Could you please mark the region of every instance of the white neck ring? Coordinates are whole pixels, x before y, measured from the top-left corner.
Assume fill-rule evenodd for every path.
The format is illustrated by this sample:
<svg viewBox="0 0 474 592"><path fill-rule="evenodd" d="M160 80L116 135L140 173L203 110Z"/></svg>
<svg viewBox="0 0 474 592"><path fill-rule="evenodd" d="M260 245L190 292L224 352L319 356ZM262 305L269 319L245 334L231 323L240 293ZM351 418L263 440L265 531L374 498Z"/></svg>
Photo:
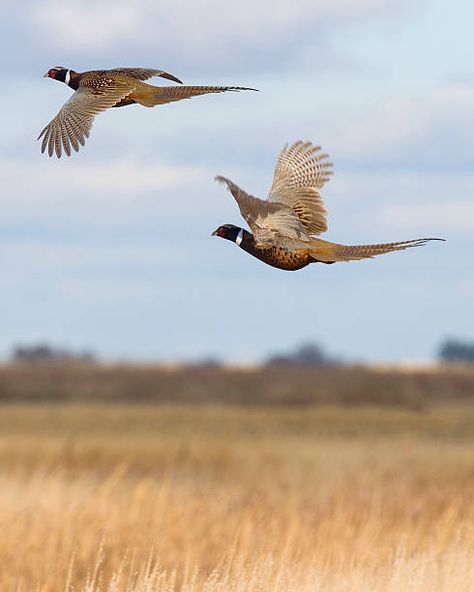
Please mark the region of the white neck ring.
<svg viewBox="0 0 474 592"><path fill-rule="evenodd" d="M241 229L238 234L235 241L238 246L240 246L243 240L243 229Z"/></svg>

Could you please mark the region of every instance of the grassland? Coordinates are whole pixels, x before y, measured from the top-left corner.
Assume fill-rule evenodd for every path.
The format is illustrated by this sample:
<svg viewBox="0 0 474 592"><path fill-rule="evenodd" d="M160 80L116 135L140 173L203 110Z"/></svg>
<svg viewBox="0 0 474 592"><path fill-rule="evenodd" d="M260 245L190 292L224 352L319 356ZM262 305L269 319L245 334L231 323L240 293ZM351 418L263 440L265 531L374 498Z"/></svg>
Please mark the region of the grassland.
<svg viewBox="0 0 474 592"><path fill-rule="evenodd" d="M0 416L0 587L1 591L150 592L336 592L425 592L467 592L474 589L474 409L466 403L419 410L388 407L249 407L59 404L2 406Z"/></svg>

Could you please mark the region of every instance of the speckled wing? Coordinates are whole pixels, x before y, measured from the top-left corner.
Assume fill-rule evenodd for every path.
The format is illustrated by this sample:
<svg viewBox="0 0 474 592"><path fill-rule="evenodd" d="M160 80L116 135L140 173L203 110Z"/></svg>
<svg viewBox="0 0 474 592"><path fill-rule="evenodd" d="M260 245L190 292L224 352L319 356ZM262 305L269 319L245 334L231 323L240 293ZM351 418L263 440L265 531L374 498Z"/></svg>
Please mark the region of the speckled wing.
<svg viewBox="0 0 474 592"><path fill-rule="evenodd" d="M248 194L228 179L219 175L216 180L225 184L237 202L241 213L243 217L248 224L253 234L256 243L259 248L271 247L279 242L279 235L292 239L308 242L309 240L304 227L298 217L292 209L286 205L281 203L274 203L254 197Z"/></svg>
<svg viewBox="0 0 474 592"><path fill-rule="evenodd" d="M38 137L38 141L43 138L41 148L43 154L47 148L50 157L56 152L57 159L61 157L63 148L67 155L71 156L71 146L77 153L80 145L84 146L86 140L89 136L93 121L96 115L118 103L133 91L134 87L124 82L107 79L107 85L97 88L92 88L88 86L81 86L63 106L56 116L42 131Z"/></svg>
<svg viewBox="0 0 474 592"><path fill-rule="evenodd" d="M321 153L321 147L299 141L289 147L286 145L278 157L273 183L269 193L268 199L272 202L276 202L285 204L294 210L304 226L308 234L319 234L327 231L327 213L321 196L318 190L327 182L333 173L331 163L327 160L329 155Z"/></svg>
<svg viewBox="0 0 474 592"><path fill-rule="evenodd" d="M182 84L182 81L173 75L165 71L160 70L156 69L138 68L115 68L109 71L111 73L115 73L119 75L128 76L135 78L142 81L145 81L153 77L160 77Z"/></svg>

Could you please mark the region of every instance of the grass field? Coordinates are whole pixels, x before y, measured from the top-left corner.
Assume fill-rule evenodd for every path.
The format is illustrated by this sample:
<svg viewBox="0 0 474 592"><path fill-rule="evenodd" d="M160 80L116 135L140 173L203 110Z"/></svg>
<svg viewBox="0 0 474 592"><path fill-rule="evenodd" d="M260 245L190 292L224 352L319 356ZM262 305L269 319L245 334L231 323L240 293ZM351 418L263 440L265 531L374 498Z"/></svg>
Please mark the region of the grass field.
<svg viewBox="0 0 474 592"><path fill-rule="evenodd" d="M0 416L0 587L2 591L150 592L363 591L447 591L466 592L474 590L474 410L468 406L437 407L423 412L385 408L269 408L57 405L39 406L2 406Z"/></svg>

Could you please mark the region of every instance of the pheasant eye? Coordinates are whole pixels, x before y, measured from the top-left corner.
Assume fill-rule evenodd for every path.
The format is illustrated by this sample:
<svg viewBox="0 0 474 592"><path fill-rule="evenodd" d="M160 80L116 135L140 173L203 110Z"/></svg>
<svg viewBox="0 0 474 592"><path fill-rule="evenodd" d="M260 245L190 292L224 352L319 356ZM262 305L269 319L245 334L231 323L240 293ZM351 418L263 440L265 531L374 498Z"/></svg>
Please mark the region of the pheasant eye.
<svg viewBox="0 0 474 592"><path fill-rule="evenodd" d="M57 74L57 70L53 68L49 70L48 75L49 77L54 78L55 78L56 74Z"/></svg>

